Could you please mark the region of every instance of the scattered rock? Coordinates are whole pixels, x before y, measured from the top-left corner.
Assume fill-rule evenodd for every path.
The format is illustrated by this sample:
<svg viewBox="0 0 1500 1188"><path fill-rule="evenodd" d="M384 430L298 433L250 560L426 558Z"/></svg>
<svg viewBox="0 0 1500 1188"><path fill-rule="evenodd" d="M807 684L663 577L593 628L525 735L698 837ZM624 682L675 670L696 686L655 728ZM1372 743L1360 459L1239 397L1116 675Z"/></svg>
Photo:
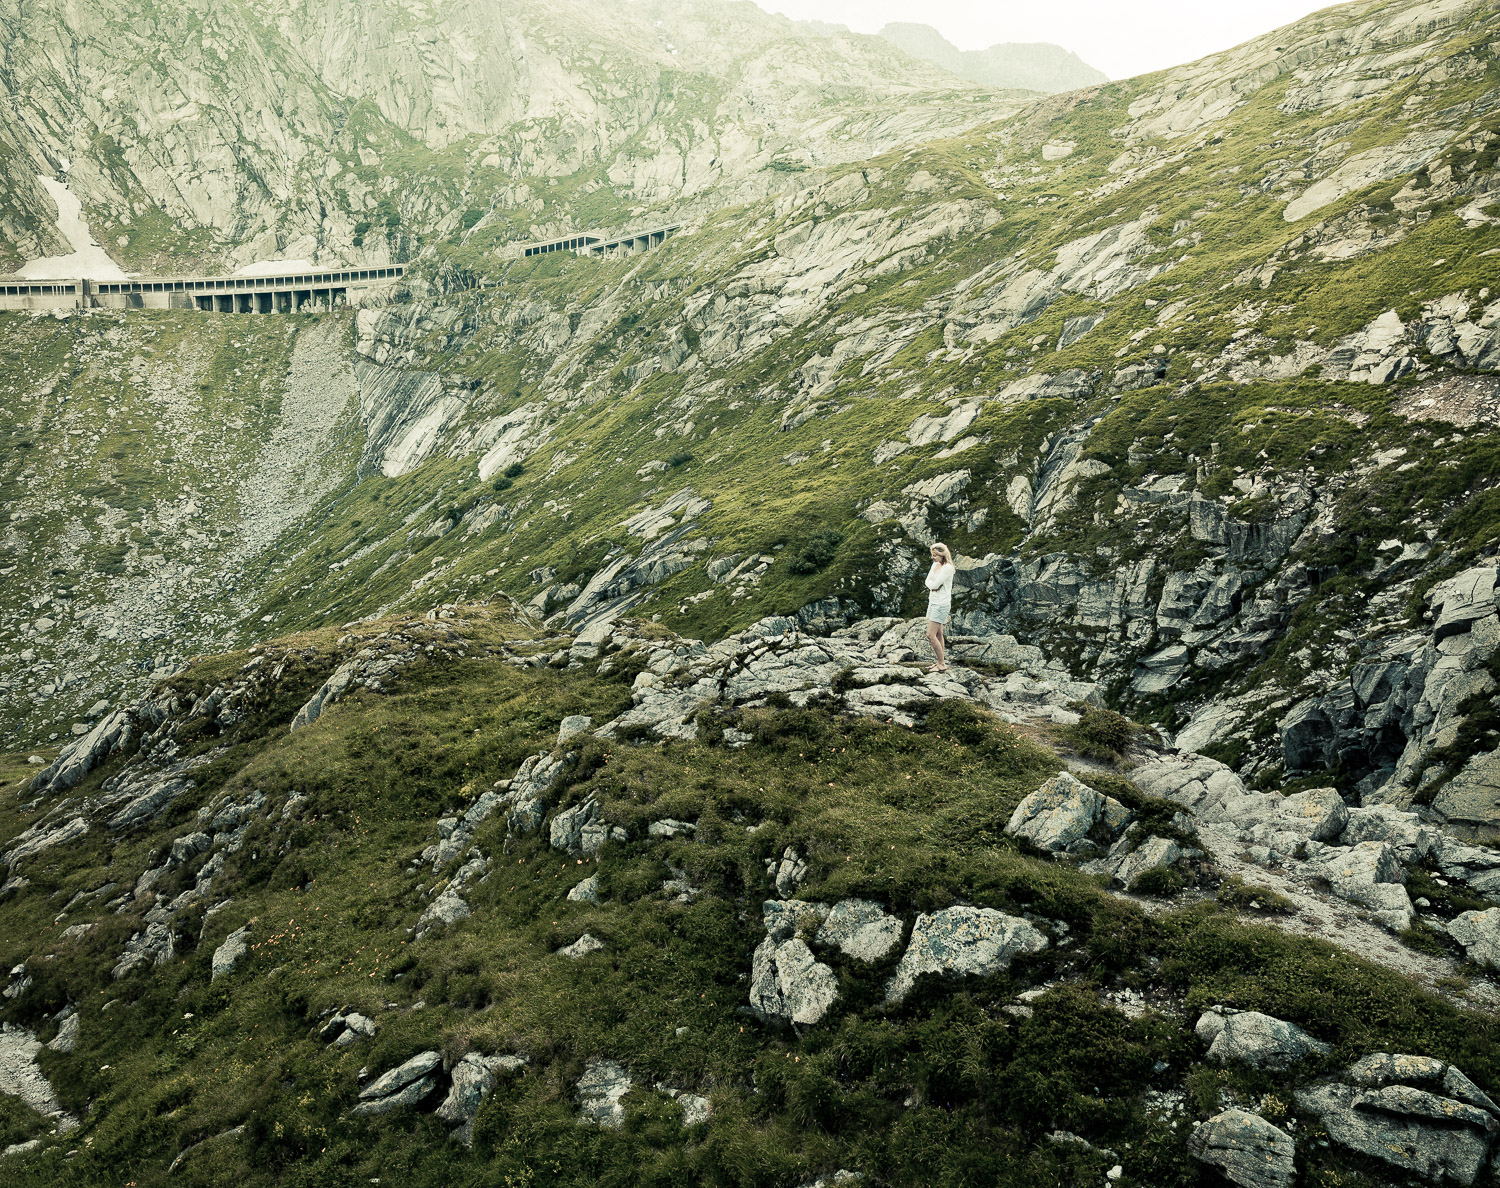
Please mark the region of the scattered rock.
<svg viewBox="0 0 1500 1188"><path fill-rule="evenodd" d="M51 1042L46 1045L49 1050L65 1054L74 1053L80 1036L81 1024L80 1016L70 1008L71 1012L62 1021L57 1034Z"/></svg>
<svg viewBox="0 0 1500 1188"><path fill-rule="evenodd" d="M441 1054L435 1051L425 1051L411 1058L398 1067L387 1072L363 1089L359 1095L360 1100L351 1113L362 1116L379 1114L421 1102L438 1085L436 1071L441 1064Z"/></svg>
<svg viewBox="0 0 1500 1188"><path fill-rule="evenodd" d="M794 848L786 847L779 865L773 859L768 862L768 873L772 874L777 892L785 899L789 899L795 894L797 887L806 875L807 865Z"/></svg>
<svg viewBox="0 0 1500 1188"><path fill-rule="evenodd" d="M592 1122L604 1127L616 1129L624 1124L625 1110L621 1100L632 1088L632 1079L621 1065L611 1060L595 1059L588 1062L577 1086L577 1094L581 1107L581 1121Z"/></svg>
<svg viewBox="0 0 1500 1188"><path fill-rule="evenodd" d="M705 1096L697 1095L658 1083L656 1089L679 1103L683 1110L682 1126L687 1128L707 1122L712 1112L710 1099Z"/></svg>
<svg viewBox="0 0 1500 1188"><path fill-rule="evenodd" d="M526 1061L520 1057L508 1056L487 1057L472 1051L463 1057L452 1067L449 1093L434 1112L437 1117L459 1127L456 1135L465 1146L472 1145L472 1122L481 1104L498 1083L499 1075L514 1073L525 1066Z"/></svg>
<svg viewBox="0 0 1500 1188"><path fill-rule="evenodd" d="M596 800L591 797L577 806L557 813L552 820L550 830L550 842L553 847L575 856L582 855L586 856L596 854L610 834L609 826L601 818L601 808Z"/></svg>
<svg viewBox="0 0 1500 1188"><path fill-rule="evenodd" d="M1047 938L1027 921L992 909L958 906L918 916L907 949L886 988L886 1001L893 1004L902 1001L922 974L983 976L1005 969L1016 954L1040 952L1048 944Z"/></svg>
<svg viewBox="0 0 1500 1188"><path fill-rule="evenodd" d="M1468 911L1457 916L1446 925L1448 935L1465 947L1469 960L1482 967L1493 970L1500 970L1500 907L1481 911Z"/></svg>
<svg viewBox="0 0 1500 1188"><path fill-rule="evenodd" d="M1188 1141L1189 1149L1197 1159L1216 1168L1232 1183L1242 1188L1290 1188L1295 1175L1295 1149L1292 1137L1261 1117L1238 1109L1230 1109L1216 1115L1196 1127Z"/></svg>
<svg viewBox="0 0 1500 1188"><path fill-rule="evenodd" d="M577 736L588 732L592 726L594 720L588 715L571 715L564 718L560 725L557 741L560 745Z"/></svg>
<svg viewBox="0 0 1500 1188"><path fill-rule="evenodd" d="M1085 838L1104 812L1106 798L1067 772L1060 772L1020 802L1007 823L1006 832L1030 841L1042 849L1060 851Z"/></svg>
<svg viewBox="0 0 1500 1188"><path fill-rule="evenodd" d="M834 905L816 935L814 943L838 948L846 957L874 963L884 958L900 944L904 928L900 919L887 913L871 900L847 899Z"/></svg>
<svg viewBox="0 0 1500 1188"><path fill-rule="evenodd" d="M751 1007L764 1017L808 1025L815 1024L822 1019L838 996L837 978L830 967L817 961L805 941L799 938L778 941L775 936L768 936L757 948L753 956L749 999Z"/></svg>
<svg viewBox="0 0 1500 1188"><path fill-rule="evenodd" d="M588 933L584 933L575 942L556 951L556 955L575 960L605 948L605 943Z"/></svg>
<svg viewBox="0 0 1500 1188"><path fill-rule="evenodd" d="M472 913L467 902L455 890L450 887L427 907L416 925L415 937L419 939L438 926L448 927L459 921L470 917Z"/></svg>
<svg viewBox="0 0 1500 1188"><path fill-rule="evenodd" d="M248 924L229 935L216 949L212 957L211 970L211 981L230 974L238 963L250 950L249 938L252 926Z"/></svg>
<svg viewBox="0 0 1500 1188"><path fill-rule="evenodd" d="M1212 1010L1201 1015L1195 1029L1199 1038L1209 1044L1208 1058L1217 1063L1243 1063L1259 1069L1281 1071L1311 1055L1326 1055L1331 1048L1295 1025L1258 1012L1228 1012Z"/></svg>
<svg viewBox="0 0 1500 1188"><path fill-rule="evenodd" d="M568 892L567 899L574 902L586 902L597 906L600 902L598 897L599 885L599 875L594 874L578 883Z"/></svg>
<svg viewBox="0 0 1500 1188"><path fill-rule="evenodd" d="M1461 1185L1473 1185L1488 1156L1495 1135L1500 1132L1500 1113L1493 1102L1456 1068L1431 1057L1375 1053L1350 1067L1343 1082L1318 1085L1297 1091L1298 1104L1318 1117L1333 1142L1434 1182L1446 1179Z"/></svg>
<svg viewBox="0 0 1500 1188"><path fill-rule="evenodd" d="M374 1021L363 1015L356 1012L336 1015L319 1030L319 1040L336 1047L346 1047L362 1039L373 1038L379 1027Z"/></svg>

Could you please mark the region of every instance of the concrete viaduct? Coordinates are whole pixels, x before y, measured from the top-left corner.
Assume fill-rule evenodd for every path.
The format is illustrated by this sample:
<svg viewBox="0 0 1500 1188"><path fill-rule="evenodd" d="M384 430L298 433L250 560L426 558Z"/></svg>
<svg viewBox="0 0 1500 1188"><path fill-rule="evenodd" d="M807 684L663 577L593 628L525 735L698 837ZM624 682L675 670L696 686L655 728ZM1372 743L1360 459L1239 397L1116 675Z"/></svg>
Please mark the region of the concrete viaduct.
<svg viewBox="0 0 1500 1188"><path fill-rule="evenodd" d="M681 228L679 223L613 238L596 232L580 232L521 246L516 252L517 258L527 258L559 251L571 251L580 256L620 256L640 253L659 246L672 234Z"/></svg>
<svg viewBox="0 0 1500 1188"><path fill-rule="evenodd" d="M97 281L85 279L34 281L0 279L0 310L41 310L65 308L179 309L229 313L286 313L328 310L356 304L366 292L394 284L404 276L406 266L397 264L373 268L329 270L251 277L162 277L115 281Z"/></svg>
<svg viewBox="0 0 1500 1188"><path fill-rule="evenodd" d="M407 266L396 264L373 268L328 270L260 276L204 277L156 277L104 282L83 278L51 280L0 279L0 310L43 310L83 308L195 310L226 313L289 313L333 309L356 304L366 292L391 285L403 278ZM631 255L652 250L681 228L678 223L620 236L581 232L509 249L514 258L528 258L559 251L571 251L580 256L607 257Z"/></svg>

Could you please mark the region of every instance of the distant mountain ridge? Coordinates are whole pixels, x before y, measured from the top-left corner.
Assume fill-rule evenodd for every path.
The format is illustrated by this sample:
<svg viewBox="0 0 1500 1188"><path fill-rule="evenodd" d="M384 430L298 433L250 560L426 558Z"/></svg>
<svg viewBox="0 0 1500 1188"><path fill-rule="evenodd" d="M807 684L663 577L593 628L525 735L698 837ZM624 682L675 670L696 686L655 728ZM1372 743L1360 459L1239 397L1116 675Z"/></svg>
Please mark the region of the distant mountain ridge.
<svg viewBox="0 0 1500 1188"><path fill-rule="evenodd" d="M998 43L983 50L961 51L932 26L909 22L891 22L877 35L910 55L937 65L958 76L983 85L1030 90L1052 93L1073 90L1109 81L1108 76L1084 62L1074 53L1051 43Z"/></svg>

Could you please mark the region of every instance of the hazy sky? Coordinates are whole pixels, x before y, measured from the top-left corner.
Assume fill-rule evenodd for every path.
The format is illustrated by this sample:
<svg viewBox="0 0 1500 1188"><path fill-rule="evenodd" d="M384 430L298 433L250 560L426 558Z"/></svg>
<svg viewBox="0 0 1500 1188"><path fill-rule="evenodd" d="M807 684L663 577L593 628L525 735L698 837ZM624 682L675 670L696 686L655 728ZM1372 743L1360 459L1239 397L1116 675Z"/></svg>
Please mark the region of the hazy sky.
<svg viewBox="0 0 1500 1188"><path fill-rule="evenodd" d="M982 49L998 42L1050 42L1063 46L1112 78L1122 78L1180 64L1232 46L1329 6L1326 0L1140 0L1046 0L1023 3L1008 0L756 0L762 8L798 19L815 19L846 25L857 32L874 33L890 20L931 24L960 49Z"/></svg>

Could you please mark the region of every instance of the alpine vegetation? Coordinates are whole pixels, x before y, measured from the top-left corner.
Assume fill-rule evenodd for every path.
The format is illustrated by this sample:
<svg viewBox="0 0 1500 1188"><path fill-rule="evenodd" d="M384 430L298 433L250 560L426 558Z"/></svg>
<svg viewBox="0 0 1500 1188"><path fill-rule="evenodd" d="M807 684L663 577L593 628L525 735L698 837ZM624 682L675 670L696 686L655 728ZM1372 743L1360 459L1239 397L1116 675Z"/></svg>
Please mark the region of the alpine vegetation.
<svg viewBox="0 0 1500 1188"><path fill-rule="evenodd" d="M716 0L40 2L9 13L0 137L0 645L0 1182L11 1185L1110 1185L1167 1188L1497 1184L1500 1145L1500 12L1482 0L1357 0L1174 70L1110 83L1060 50L970 62L920 25L867 37Z"/></svg>

